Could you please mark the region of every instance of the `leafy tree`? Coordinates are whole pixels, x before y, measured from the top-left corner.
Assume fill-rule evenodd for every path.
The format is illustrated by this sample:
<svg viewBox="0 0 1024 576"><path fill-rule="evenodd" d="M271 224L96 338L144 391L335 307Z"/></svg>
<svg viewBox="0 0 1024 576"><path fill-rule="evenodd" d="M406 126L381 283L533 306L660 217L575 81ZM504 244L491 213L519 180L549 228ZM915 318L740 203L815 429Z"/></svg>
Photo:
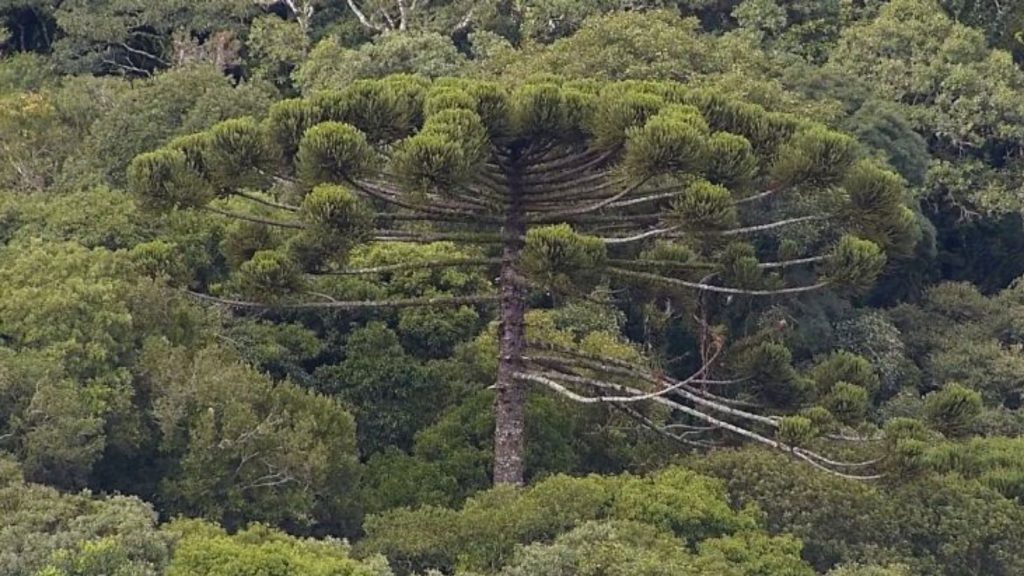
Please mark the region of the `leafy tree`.
<svg viewBox="0 0 1024 576"><path fill-rule="evenodd" d="M156 516L151 507L135 498L120 496L105 498L94 497L88 493L62 494L52 488L24 482L16 465L8 459L0 460L0 501L5 511L0 521L0 570L12 576L98 576L121 575L157 576L162 574L170 555L171 538L157 529Z"/></svg>
<svg viewBox="0 0 1024 576"><path fill-rule="evenodd" d="M125 255L65 242L44 243L37 240L4 246L0 275L3 279L1 318L5 347L14 353L2 359L11 376L8 384L12 401L6 427L9 448L24 460L28 477L70 488L86 486L101 455L135 453L148 436L137 416L131 368L144 339L158 333L178 344L193 345L202 338L201 333L206 322L199 310L161 290L159 283L132 276L132 262Z"/></svg>
<svg viewBox="0 0 1024 576"><path fill-rule="evenodd" d="M620 521L586 523L565 534L558 536L552 544L533 544L522 549L513 562L498 574L506 576L577 574L581 575L614 574L633 574L649 576L719 574L733 576L768 574L808 575L814 572L798 558L799 542L785 538L773 538L745 533L739 536L711 539L702 543L697 556L688 552L682 542L644 524Z"/></svg>
<svg viewBox="0 0 1024 576"><path fill-rule="evenodd" d="M998 48L1012 52L1018 61L1024 54L1020 36L1021 29L1024 24L1024 11L1017 5L1007 4L993 0L941 0L941 5L956 21L972 27L985 30L990 44Z"/></svg>
<svg viewBox="0 0 1024 576"><path fill-rule="evenodd" d="M804 541L803 557L821 572L843 563L903 564L920 574L1014 574L1021 561L1011 550L1019 529L1014 520L1022 512L1019 506L977 481L946 473L953 459L945 459L941 448L935 458L937 474L925 472L920 467L909 473L894 474L891 483L851 483L761 450L721 451L692 462L697 469L725 481L730 497L740 505L755 504L765 513L769 533L791 533ZM993 478L998 477L999 448L991 450ZM967 452L953 447L960 455Z"/></svg>
<svg viewBox="0 0 1024 576"><path fill-rule="evenodd" d="M0 166L0 188L14 192L37 192L49 187L59 172L61 163L67 152L67 143L62 141L62 133L56 111L49 96L43 93L16 92L8 96L0 96Z"/></svg>
<svg viewBox="0 0 1024 576"><path fill-rule="evenodd" d="M180 134L200 130L240 113L260 114L271 104L273 89L258 83L232 84L231 80L212 67L203 64L180 68L134 84L133 89L126 91L120 83L108 82L100 87L100 94L91 94L76 83L66 87L60 106L74 120L94 118L83 130L83 150L89 151L67 169L66 179L72 184L90 181L93 174L98 175L103 183L122 184L126 166L135 155L159 145ZM78 106L88 106L84 111Z"/></svg>
<svg viewBox="0 0 1024 576"><path fill-rule="evenodd" d="M999 406L1018 407L1024 366L1018 352L1023 309L1016 291L1011 288L994 297L985 297L973 286L966 283L944 283L929 289L918 306L900 306L890 313L903 336L909 356L920 366L924 377L924 392L955 382L979 394L989 407Z"/></svg>
<svg viewBox="0 0 1024 576"><path fill-rule="evenodd" d="M191 352L151 341L141 364L153 401L153 417L160 431L161 451L176 457L178 464L162 485L163 498L169 508L236 526L247 521L292 522L302 524L333 522L343 530L354 515L352 493L358 476L354 428L351 416L333 399L311 394L285 382L275 386L268 378L234 362L221 350L208 349Z"/></svg>
<svg viewBox="0 0 1024 576"><path fill-rule="evenodd" d="M448 34L456 34L462 32L472 24L493 15L494 8L465 0L445 0L431 5L407 0L346 0L345 4L349 11L367 34L387 36L395 32L403 32L415 30L428 26Z"/></svg>
<svg viewBox="0 0 1024 576"><path fill-rule="evenodd" d="M371 42L352 48L343 46L336 37L328 37L317 44L293 75L296 84L304 94L346 85L356 80L370 78L378 78L397 73L413 73L431 77L454 75L466 64L466 59L456 48L448 37L432 32L408 32L400 34L391 34L377 37Z"/></svg>
<svg viewBox="0 0 1024 576"><path fill-rule="evenodd" d="M415 359L409 356L401 346L396 335L378 322L353 332L346 342L346 359L336 366L323 367L318 373L318 379L323 382L325 391L358 408L357 419L361 447L367 455L381 451L387 447L410 448L413 434L431 423L438 407L445 404L444 389L439 383L433 382ZM388 362L382 363L380 358L389 358Z"/></svg>
<svg viewBox="0 0 1024 576"><path fill-rule="evenodd" d="M359 545L360 551L385 553L396 569L404 572L428 567L495 572L510 564L508 574L521 574L529 567L537 567L539 559L568 555L570 567L574 556L595 558L579 560L585 563L602 559L602 539L617 540L615 525L625 530L624 536L636 532L655 537L655 549L664 551L669 542L679 550L706 550L708 564L724 566L740 558L728 548L740 542L715 538L756 532L757 524L750 511L736 511L728 505L720 483L682 468L669 468L647 477L617 476L575 478L558 475L542 481L520 492L505 486L475 495L458 511L443 508L397 509L369 518L366 524L367 536ZM780 546L780 552L794 561L798 550L791 542ZM527 548L510 565L516 545L539 543ZM645 557L640 565L652 563L654 550L636 550ZM587 549L585 534L595 534L596 549ZM615 558L611 565L630 562L629 555ZM761 542L767 548L774 548L782 542ZM748 543L751 549L758 548L756 535ZM538 544L558 537L553 547ZM686 555L669 555L681 561ZM669 559L666 566L679 566ZM635 542L631 536L622 543ZM596 521L613 524L587 524Z"/></svg>
<svg viewBox="0 0 1024 576"><path fill-rule="evenodd" d="M290 91L292 71L307 58L310 41L301 24L281 19L275 16L264 16L254 20L250 29L247 44L250 53L248 61L254 75L269 80L285 91Z"/></svg>
<svg viewBox="0 0 1024 576"><path fill-rule="evenodd" d="M586 20L575 34L558 40L541 50L534 52L506 52L481 64L485 71L491 71L495 74L532 74L540 71L560 74L572 78L643 79L681 79L718 69L714 54L714 39L699 34L699 24L691 19L680 19L676 14L666 11L655 11L650 13L616 12Z"/></svg>
<svg viewBox="0 0 1024 576"><path fill-rule="evenodd" d="M106 0L99 2L80 0L63 0L54 14L63 36L54 46L55 56L63 69L73 73L84 72L127 75L133 77L150 75L157 70L170 67L182 55L176 51L173 32L183 33L185 41L208 36L215 42L225 37L214 34L223 31L238 33L245 29L247 21L257 9L258 3L244 0L217 0L197 3L184 0L173 0L166 2L141 2L134 0ZM228 55L220 54L221 59Z"/></svg>
<svg viewBox="0 0 1024 576"><path fill-rule="evenodd" d="M902 565L877 566L871 565L845 565L832 570L827 574L830 576L908 576L911 574L906 566Z"/></svg>
<svg viewBox="0 0 1024 576"><path fill-rule="evenodd" d="M824 128L676 84L559 83L554 80L533 81L508 89L494 83L448 80L431 84L410 77L393 77L274 106L265 121L239 118L134 159L128 174L132 187L151 207L197 207L285 231L286 240L253 253L225 289L263 303L207 296L214 302L242 308L273 306L285 311L480 304L499 300L494 481L517 484L523 481L524 408L528 381L583 404L651 401L719 427L721 421L704 409L776 428L779 422L739 411L689 387L708 367L684 381L665 380L634 366L627 369L662 392L615 383L624 366L605 364L526 334L526 310L531 288L559 299L588 292L604 281L662 290L662 298L689 291L762 298L834 288L862 292L885 264L884 249L900 250L915 243L916 221L903 203L900 179L870 162L858 160L854 141ZM345 255L361 242L427 242L442 240L500 248L501 258L402 263L386 270L498 265L499 292L376 301L345 293ZM771 241L757 245L740 241L811 223L802 240L776 262L759 260L776 252ZM794 265L819 270L813 283L788 287L785 271ZM733 431L777 447L779 441L737 426ZM327 301L297 300L308 284ZM593 341L589 355L600 356L609 348ZM596 397L572 390L581 386L603 390ZM771 211L747 209L771 199ZM322 280L302 273L329 272ZM531 345L544 359L529 358ZM709 283L714 276L734 285ZM721 346L708 339L705 351ZM434 231L410 223L435 224ZM245 211L244 200L261 212ZM685 403L664 397L681 394Z"/></svg>
<svg viewBox="0 0 1024 576"><path fill-rule="evenodd" d="M1020 171L1005 153L1020 138L1017 127L1022 111L1016 96L1024 85L1024 77L1007 53L988 49L983 33L958 23L948 17L935 0L894 0L882 8L877 18L865 21L846 29L828 63L842 72L865 80L876 96L898 103L920 132L928 137L933 154L946 162L937 164L930 170L929 189L940 196L945 194L954 207L969 211L999 212L1016 210L1012 191Z"/></svg>
<svg viewBox="0 0 1024 576"><path fill-rule="evenodd" d="M79 191L53 197L14 198L2 204L10 219L11 232L5 241L22 242L34 238L54 242L73 241L89 248L106 248L112 250L130 248L142 242L148 236L143 216L137 209L131 195L119 190L99 187L94 189Z"/></svg>
<svg viewBox="0 0 1024 576"><path fill-rule="evenodd" d="M347 544L336 540L306 540L295 538L263 525L255 525L230 536L219 527L193 520L178 520L165 529L178 537L174 553L166 572L167 576L189 576L201 574L208 576L257 576L268 574L287 576L389 576L391 573L383 559L376 558L360 562L349 557Z"/></svg>

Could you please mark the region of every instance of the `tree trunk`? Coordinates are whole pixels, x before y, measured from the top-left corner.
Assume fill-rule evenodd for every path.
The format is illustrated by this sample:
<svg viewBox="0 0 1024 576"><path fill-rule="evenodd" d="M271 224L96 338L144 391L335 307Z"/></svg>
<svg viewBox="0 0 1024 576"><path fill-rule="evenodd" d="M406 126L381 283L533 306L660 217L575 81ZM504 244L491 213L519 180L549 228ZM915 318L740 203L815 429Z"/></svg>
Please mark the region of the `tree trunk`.
<svg viewBox="0 0 1024 576"><path fill-rule="evenodd" d="M503 248L500 280L501 288L500 315L498 331L499 337L499 359L497 381L495 387L497 395L495 402L495 425L494 484L523 485L524 479L525 421L524 417L526 396L525 384L514 377L522 369L525 334L526 291L519 269L519 262L524 242L526 228L521 195L510 177L510 203L502 233Z"/></svg>

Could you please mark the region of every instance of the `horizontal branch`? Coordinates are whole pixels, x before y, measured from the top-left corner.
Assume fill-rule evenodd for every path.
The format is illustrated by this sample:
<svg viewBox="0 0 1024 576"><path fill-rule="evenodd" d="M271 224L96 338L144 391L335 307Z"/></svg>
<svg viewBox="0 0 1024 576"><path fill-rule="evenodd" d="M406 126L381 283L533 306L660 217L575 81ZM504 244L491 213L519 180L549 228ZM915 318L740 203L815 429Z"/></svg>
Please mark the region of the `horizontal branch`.
<svg viewBox="0 0 1024 576"><path fill-rule="evenodd" d="M437 214L459 216L476 216L480 213L475 210L467 210L465 206L446 205L419 205L400 199L397 193L380 187L370 182L354 180L348 180L349 184L358 191L371 198L421 214Z"/></svg>
<svg viewBox="0 0 1024 576"><path fill-rule="evenodd" d="M301 207L281 203L266 199L259 196L238 190L229 190L228 194L255 202L262 205L292 212L298 212Z"/></svg>
<svg viewBox="0 0 1024 576"><path fill-rule="evenodd" d="M611 171L598 171L600 172L584 173L575 177L566 177L562 174L558 177L541 180L532 180L526 179L522 184L525 194L532 197L535 193L538 196L545 196L549 194L578 189L584 187L590 190L594 190L595 186L589 186L593 183L609 179Z"/></svg>
<svg viewBox="0 0 1024 576"><path fill-rule="evenodd" d="M576 364L575 368L581 368L643 380L654 385L664 387L656 391L655 395L663 395L678 393L687 398L690 393L699 396L705 400L719 403L729 406L739 406L751 408L756 408L760 406L749 402L720 396L691 386L706 381L701 378L714 363L721 352L720 347L702 368L684 380L677 380L667 376L650 374L637 369L618 365L610 365L604 361L576 357L571 360L540 356L532 356L527 359L539 363L552 362L570 366ZM763 422L774 426L774 419L769 418Z"/></svg>
<svg viewBox="0 0 1024 576"><path fill-rule="evenodd" d="M227 217L243 221L271 226L275 227L293 229L305 229L306 226L297 222L290 222L258 217L221 209L209 206L204 206L203 210Z"/></svg>
<svg viewBox="0 0 1024 576"><path fill-rule="evenodd" d="M608 206L611 208L621 208L654 201L673 198L685 195L689 192L685 190L674 190L672 191L656 192L648 195L632 199L614 202Z"/></svg>
<svg viewBox="0 0 1024 576"><path fill-rule="evenodd" d="M681 229L681 225L667 227L650 230L629 236L623 237L601 238L606 245L618 245L637 242L661 236L666 236Z"/></svg>
<svg viewBox="0 0 1024 576"><path fill-rule="evenodd" d="M775 296L801 293L815 291L823 288L829 284L828 282L820 282L814 285L768 290L744 289L719 286L698 282L692 282L648 273L632 271L613 267L609 267L607 272L625 277L677 286L711 292L737 295L758 296Z"/></svg>
<svg viewBox="0 0 1024 576"><path fill-rule="evenodd" d="M660 426L638 411L627 405L619 405L613 404L612 406L626 414L648 429L665 437L673 441L686 445L705 449L713 447L713 443L707 441L690 439L678 434L674 434L668 431L666 427Z"/></svg>
<svg viewBox="0 0 1024 576"><path fill-rule="evenodd" d="M476 233L425 233L385 230L377 230L373 237L373 241L390 242L429 243L446 241L476 244L491 244L503 242L500 234Z"/></svg>
<svg viewBox="0 0 1024 576"><path fill-rule="evenodd" d="M763 192L737 200L735 203L738 205L754 202L762 199L767 198L777 193L783 189L780 187L776 187L774 188L770 188Z"/></svg>
<svg viewBox="0 0 1024 576"><path fill-rule="evenodd" d="M539 176L553 172L568 175L579 174L597 166L610 159L619 151L619 146L603 151L587 151L580 153L570 154L558 159L547 162L534 164L527 169L527 183L531 176Z"/></svg>
<svg viewBox="0 0 1024 576"><path fill-rule="evenodd" d="M600 210L614 202L627 196L638 189L646 183L648 179L644 178L632 185L625 188L620 192L603 200L588 205L556 212L544 215L536 219L537 222L545 222L558 221L573 216L591 213Z"/></svg>
<svg viewBox="0 0 1024 576"><path fill-rule="evenodd" d="M234 308L269 310L307 310L324 309L347 310L445 306L456 306L496 302L501 298L497 295L446 296L382 300L342 301L335 300L324 302L285 303L272 304L216 297L207 294L186 290L187 294L200 300Z"/></svg>
<svg viewBox="0 0 1024 576"><path fill-rule="evenodd" d="M817 263L827 260L828 256L817 256L780 261L759 263L757 267L764 269L775 269Z"/></svg>
<svg viewBox="0 0 1024 576"><path fill-rule="evenodd" d="M656 268L670 268L690 270L695 269L718 269L719 265L705 262L683 262L668 260L622 259L611 259L607 262L614 266L630 266Z"/></svg>
<svg viewBox="0 0 1024 576"><path fill-rule="evenodd" d="M759 225L720 231L717 233L723 236L729 236L753 233L776 229L782 227L801 223L821 220L825 220L827 216L819 215L808 215Z"/></svg>
<svg viewBox="0 0 1024 576"><path fill-rule="evenodd" d="M644 392L635 388L619 384L567 374L559 374L554 376L549 373L548 377L552 377L576 384L611 390L627 396L602 396L590 397L589 403L609 402L616 403L628 403L663 399L671 393L679 394L695 404L714 411L733 417L760 423L774 428L779 426L777 418L763 416L716 402L689 391L685 387L688 381L678 381L666 388L657 390L653 392Z"/></svg>
<svg viewBox="0 0 1024 576"><path fill-rule="evenodd" d="M597 199L607 198L617 193L611 190L626 183L622 180L609 180L599 185L593 186L580 185L571 187L558 191L549 191L534 193L528 191L524 194L526 206L534 210L551 210L554 206L564 211L566 203L578 201L593 201Z"/></svg>
<svg viewBox="0 0 1024 576"><path fill-rule="evenodd" d="M411 213L399 213L379 212L374 215L376 219L381 220L410 221L455 223L468 224L483 223L496 224L501 222L501 219L496 217L483 215L461 215L443 214L423 213L419 212Z"/></svg>
<svg viewBox="0 0 1024 576"><path fill-rule="evenodd" d="M368 275L391 272L411 270L433 269L466 266L481 266L496 265L501 263L501 258L489 258L471 259L464 258L460 259L452 259L427 262L412 262L369 267L327 271L318 274L324 275L339 276Z"/></svg>
<svg viewBox="0 0 1024 576"><path fill-rule="evenodd" d="M638 225L655 223L660 219L660 215L656 214L623 214L619 215L605 214L597 214L595 215L583 215L566 219L574 223L585 224L619 224L634 228Z"/></svg>

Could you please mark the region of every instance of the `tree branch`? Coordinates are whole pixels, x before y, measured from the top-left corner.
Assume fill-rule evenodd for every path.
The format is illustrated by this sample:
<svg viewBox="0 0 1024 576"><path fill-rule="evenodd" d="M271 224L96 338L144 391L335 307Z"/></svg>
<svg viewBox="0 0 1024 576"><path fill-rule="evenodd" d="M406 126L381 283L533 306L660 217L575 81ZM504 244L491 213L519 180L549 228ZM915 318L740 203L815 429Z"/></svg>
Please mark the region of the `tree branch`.
<svg viewBox="0 0 1024 576"><path fill-rule="evenodd" d="M347 310L447 306L456 306L494 302L500 300L498 295L444 296L385 300L339 301L271 304L217 297L189 290L184 290L187 294L200 300L233 308L269 310L295 310L328 309Z"/></svg>
<svg viewBox="0 0 1024 576"><path fill-rule="evenodd" d="M447 241L486 244L502 243L501 234L477 233L425 233L389 230L378 230L373 237L374 241L391 242L430 243L434 242Z"/></svg>
<svg viewBox="0 0 1024 576"><path fill-rule="evenodd" d="M227 193L231 195L246 199L257 203L266 206L293 212L298 212L301 207L280 203L238 190L228 190Z"/></svg>
<svg viewBox="0 0 1024 576"><path fill-rule="evenodd" d="M271 226L275 227L293 229L304 229L307 227L300 223L275 220L248 215L225 210L209 206L204 206L203 210L224 216L243 221Z"/></svg>
<svg viewBox="0 0 1024 576"><path fill-rule="evenodd" d="M821 262L827 260L827 256L815 256L803 258L780 261L759 263L757 267L764 269L772 269L783 268Z"/></svg>
<svg viewBox="0 0 1024 576"><path fill-rule="evenodd" d="M623 237L619 237L601 238L606 245L618 245L636 242L660 236L664 236L677 231L683 227L680 225L654 229L629 236Z"/></svg>
<svg viewBox="0 0 1024 576"><path fill-rule="evenodd" d="M800 223L827 219L824 215L809 215L807 216L797 217L765 224L741 228L719 231L718 234L725 236L730 236L737 235L760 232Z"/></svg>
<svg viewBox="0 0 1024 576"><path fill-rule="evenodd" d="M607 198L589 205L577 208L559 211L533 218L535 222L547 222L563 220L570 217L589 213L597 211L609 205L614 202L623 198L640 188L649 179L645 178L632 185L625 188L620 192Z"/></svg>
<svg viewBox="0 0 1024 576"><path fill-rule="evenodd" d="M688 288L711 292L737 295L758 296L773 296L802 293L818 290L828 285L827 281L812 285L770 290L763 290L743 289L717 286L699 282L693 282L646 273L627 270L610 266L607 271L616 275Z"/></svg>
<svg viewBox="0 0 1024 576"><path fill-rule="evenodd" d="M780 450L788 452L817 468L834 475L850 479L865 480L872 480L884 477L881 475L852 475L832 470L818 460L823 458L812 452L804 449L794 447L777 440L717 418L693 408L662 397L656 397L651 400L688 415L712 425L732 432L740 436ZM602 397L586 397L576 393L555 381L542 375L523 373L517 373L516 377L525 381L539 383L561 395L574 401L585 404L603 403Z"/></svg>
<svg viewBox="0 0 1024 576"><path fill-rule="evenodd" d="M363 275L368 275L399 271L429 269L465 266L485 266L501 264L501 258L487 258L471 259L463 258L426 262L414 262L358 268L321 272L322 275L340 276Z"/></svg>
<svg viewBox="0 0 1024 576"><path fill-rule="evenodd" d="M374 32L380 33L384 31L381 27L373 24L358 7L353 0L347 0L347 4L354 14L362 26Z"/></svg>

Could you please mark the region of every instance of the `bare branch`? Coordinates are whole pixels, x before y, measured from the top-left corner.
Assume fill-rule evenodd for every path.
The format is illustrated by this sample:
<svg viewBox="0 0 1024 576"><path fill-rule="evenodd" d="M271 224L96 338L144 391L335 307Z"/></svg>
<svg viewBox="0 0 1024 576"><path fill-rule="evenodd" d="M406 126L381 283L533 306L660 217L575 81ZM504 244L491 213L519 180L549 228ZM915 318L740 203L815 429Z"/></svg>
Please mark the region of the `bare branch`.
<svg viewBox="0 0 1024 576"><path fill-rule="evenodd" d="M612 390L625 396L611 396L579 397L587 399L582 403L630 403L651 400L664 400L668 393L676 393L696 404L729 416L748 420L774 427L778 427L778 419L759 415L704 398L687 390L683 386L687 381L680 382L670 387L652 392L646 392L627 386L604 381L561 373L556 374L546 373L546 377L600 389Z"/></svg>
<svg viewBox="0 0 1024 576"><path fill-rule="evenodd" d="M621 208L643 203L682 196L688 192L684 190L676 190L674 191L667 191L655 193L645 196L613 203L608 206L611 208Z"/></svg>
<svg viewBox="0 0 1024 576"><path fill-rule="evenodd" d="M827 256L815 256L803 258L772 262L759 263L757 267L764 269L772 269L783 268L821 262L827 260Z"/></svg>
<svg viewBox="0 0 1024 576"><path fill-rule="evenodd" d="M378 230L373 237L374 241L391 242L430 243L444 241L450 241L483 244L501 243L503 241L500 234L482 233L425 233L391 230Z"/></svg>
<svg viewBox="0 0 1024 576"><path fill-rule="evenodd" d="M409 15L409 11L406 0L396 0L399 12L399 24L398 29L401 31L405 31L408 27Z"/></svg>
<svg viewBox="0 0 1024 576"><path fill-rule="evenodd" d="M496 265L501 263L501 258L491 258L471 259L463 258L426 262L412 262L361 268L357 268L322 272L319 274L340 276L361 275L368 275L399 271L468 266L481 266Z"/></svg>
<svg viewBox="0 0 1024 576"><path fill-rule="evenodd" d="M553 172L557 172L566 175L580 174L610 159L621 149L617 147L604 151L587 151L580 153L570 153L560 158L557 158L545 163L538 163L531 166L528 170L527 182L529 177Z"/></svg>
<svg viewBox="0 0 1024 576"><path fill-rule="evenodd" d="M735 203L738 205L754 202L771 196L777 193L783 189L780 187L776 187L774 188L770 188L763 192L737 200Z"/></svg>
<svg viewBox="0 0 1024 576"><path fill-rule="evenodd" d="M575 368L581 368L643 380L662 388L654 393L655 395L680 394L687 398L687 394L695 394L705 399L727 405L755 408L760 406L746 401L723 397L691 386L705 382L701 377L709 370L722 350L718 349L701 369L682 381L662 375L656 375L620 365L613 365L600 361L576 357L566 363L566 359L541 356L532 356L525 359L549 367L552 363L563 366L575 364Z"/></svg>
<svg viewBox="0 0 1024 576"><path fill-rule="evenodd" d="M699 282L693 282L647 273L627 270L610 266L607 271L616 275L642 280L655 282L710 292L738 295L757 296L775 296L808 292L819 290L829 285L827 281L820 282L813 285L767 290L743 289L717 286Z"/></svg>
<svg viewBox="0 0 1024 576"><path fill-rule="evenodd" d="M370 30L379 33L384 31L381 27L374 24L369 20L353 0L347 0L347 5L357 18L361 25Z"/></svg>
<svg viewBox="0 0 1024 576"><path fill-rule="evenodd" d="M797 217L765 224L741 228L719 231L718 234L725 236L730 236L737 235L760 232L800 223L813 221L824 220L827 216L819 215L809 215L807 216Z"/></svg>
<svg viewBox="0 0 1024 576"><path fill-rule="evenodd" d="M880 479L883 475L852 475L832 470L820 461L824 458L808 450L794 447L782 442L717 418L693 408L662 397L656 397L651 400L688 415L714 426L727 430L742 437L752 440L773 448L788 452L821 470L840 477L859 480L869 480ZM586 397L576 393L550 378L541 375L524 373L519 373L515 375L522 380L541 384L561 395L574 401L585 404L603 403L602 397Z"/></svg>
<svg viewBox="0 0 1024 576"><path fill-rule="evenodd" d="M621 259L610 259L607 263L617 266L629 266L657 268L672 268L689 270L698 269L718 269L719 265L701 262L683 262L668 260L651 260L639 259L635 260Z"/></svg>
<svg viewBox="0 0 1024 576"><path fill-rule="evenodd" d="M627 196L641 187L648 180L645 178L632 185L625 188L620 192L610 197L586 206L564 210L548 214L535 218L535 222L546 222L562 220L578 215L591 213L600 210L614 202Z"/></svg>
<svg viewBox="0 0 1024 576"><path fill-rule="evenodd" d="M692 440L670 432L664 426L660 426L630 406L612 404L613 407L623 412L638 422L646 428L659 434L673 441L686 445L704 449L713 447L712 443L706 441Z"/></svg>
<svg viewBox="0 0 1024 576"><path fill-rule="evenodd" d="M345 301L290 303L273 304L216 297L207 294L186 290L187 294L200 300L235 308L269 310L294 310L327 309L347 310L447 306L457 306L495 302L499 300L498 295L445 296L383 300Z"/></svg>
<svg viewBox="0 0 1024 576"><path fill-rule="evenodd" d="M676 225L667 227L654 229L624 237L602 238L602 241L607 245L618 245L636 242L660 236L665 236L681 229L683 225Z"/></svg>
<svg viewBox="0 0 1024 576"><path fill-rule="evenodd" d="M452 34L457 34L463 31L469 27L472 21L474 14L474 8L470 8L461 20L453 27ZM415 6L415 0L414 1Z"/></svg>
<svg viewBox="0 0 1024 576"><path fill-rule="evenodd" d="M275 227L293 229L306 229L305 225L295 222L289 222L263 218L244 214L225 210L209 206L204 206L203 210L224 216L243 221L271 226Z"/></svg>
<svg viewBox="0 0 1024 576"><path fill-rule="evenodd" d="M293 212L298 212L301 207L276 202L259 196L238 190L230 190L226 192L231 195L246 199L257 203L266 206Z"/></svg>
<svg viewBox="0 0 1024 576"><path fill-rule="evenodd" d="M448 204L444 206L428 205L419 205L400 199L397 191L391 190L368 181L351 180L347 182L358 191L369 197L415 212L423 214L441 214L455 216L465 216L469 222L480 217L474 206Z"/></svg>

